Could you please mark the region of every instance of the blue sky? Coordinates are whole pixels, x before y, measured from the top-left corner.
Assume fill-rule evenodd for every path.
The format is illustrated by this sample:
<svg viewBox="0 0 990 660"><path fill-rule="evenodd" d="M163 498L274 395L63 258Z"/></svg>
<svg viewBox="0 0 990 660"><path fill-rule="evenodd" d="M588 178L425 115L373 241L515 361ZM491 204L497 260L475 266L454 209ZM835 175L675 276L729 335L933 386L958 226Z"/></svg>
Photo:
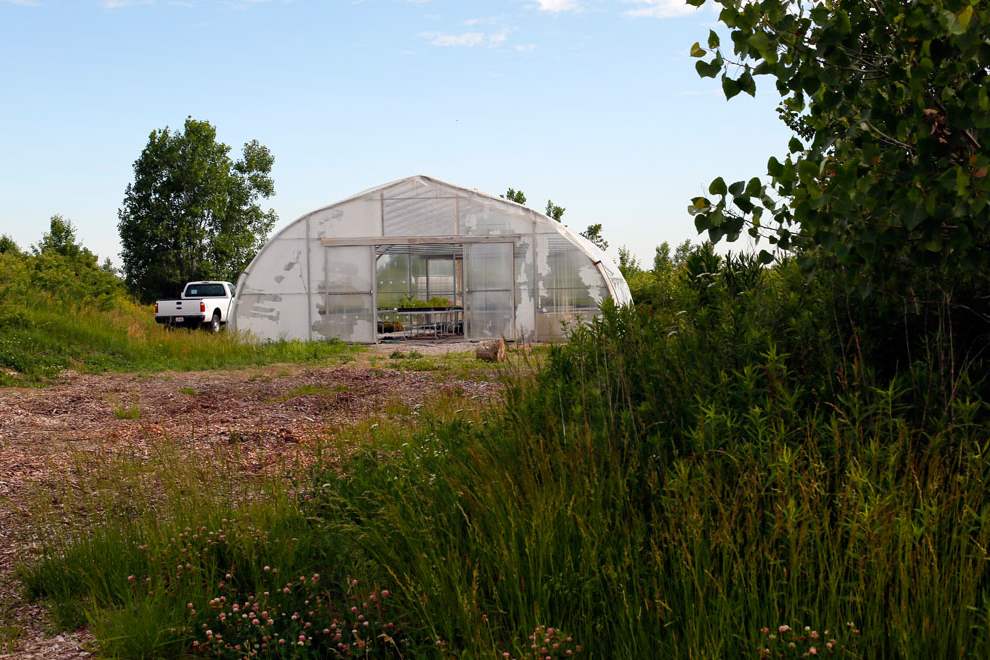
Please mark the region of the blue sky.
<svg viewBox="0 0 990 660"><path fill-rule="evenodd" d="M0 230L25 246L38 240L53 212L73 219L86 246L117 261L117 213L136 158L153 128L180 127L186 115L211 121L236 152L245 141L256 137L274 152L277 195L271 201L283 226L304 213L370 187L407 175L425 174L494 194L510 186L524 190L532 207L542 209L548 197L566 208L565 223L579 229L600 221L613 248L624 244L644 260L651 260L655 244L696 236L685 206L718 174L729 180L764 174L767 156L783 152L789 135L774 113L776 92L762 80L756 98L723 99L717 80L698 78L688 53L692 41L704 41L717 16L710 6L696 11L675 0L0 0Z"/></svg>

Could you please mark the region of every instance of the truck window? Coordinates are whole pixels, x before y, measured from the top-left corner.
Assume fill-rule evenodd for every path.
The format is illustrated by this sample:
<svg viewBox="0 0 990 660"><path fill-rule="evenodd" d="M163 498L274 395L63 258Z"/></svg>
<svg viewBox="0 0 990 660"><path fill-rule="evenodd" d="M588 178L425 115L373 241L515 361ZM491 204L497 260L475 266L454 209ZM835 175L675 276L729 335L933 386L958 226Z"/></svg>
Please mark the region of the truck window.
<svg viewBox="0 0 990 660"><path fill-rule="evenodd" d="M184 292L183 297L190 298L225 297L226 293L223 284L189 284Z"/></svg>

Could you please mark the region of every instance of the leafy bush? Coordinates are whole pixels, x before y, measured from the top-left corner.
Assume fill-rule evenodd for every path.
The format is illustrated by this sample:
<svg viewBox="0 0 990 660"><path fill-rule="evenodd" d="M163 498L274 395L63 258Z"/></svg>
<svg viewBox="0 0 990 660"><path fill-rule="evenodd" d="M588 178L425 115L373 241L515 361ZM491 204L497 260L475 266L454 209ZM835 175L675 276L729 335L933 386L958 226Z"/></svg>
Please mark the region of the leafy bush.
<svg viewBox="0 0 990 660"><path fill-rule="evenodd" d="M235 334L208 335L204 333L172 332L155 324L151 308L138 305L125 293L122 281L108 264L99 265L95 255L75 241L73 225L56 216L49 231L31 253L11 249L0 252L0 385L44 383L69 367L83 372L206 369L290 362L346 359L356 350L339 342L278 342L261 344Z"/></svg>

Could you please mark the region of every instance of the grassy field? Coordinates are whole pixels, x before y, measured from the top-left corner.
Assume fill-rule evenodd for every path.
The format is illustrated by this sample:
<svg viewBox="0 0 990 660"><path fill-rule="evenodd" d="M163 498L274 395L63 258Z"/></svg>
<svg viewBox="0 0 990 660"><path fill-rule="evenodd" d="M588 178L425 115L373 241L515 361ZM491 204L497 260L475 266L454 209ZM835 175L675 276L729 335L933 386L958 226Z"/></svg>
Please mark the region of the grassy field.
<svg viewBox="0 0 990 660"><path fill-rule="evenodd" d="M978 389L962 381L949 399L916 383L934 367L923 364L891 379L876 376L837 349L835 331L820 322L828 296L806 284L797 270L782 266L746 293L721 296L709 286L682 295L714 296L708 303L646 313L615 309L546 355L541 372L515 374L502 401L488 407L452 397L370 421L333 439L349 447L345 462L316 466L286 482L216 484L215 476L191 475L157 490L131 487L128 508L89 503L86 530L54 524L45 558L22 569L32 597L50 603L62 626L89 625L107 656L176 656L195 651L226 657L325 657L334 653L389 657L704 657L834 655L841 657L986 657L990 652L990 520L987 406ZM163 466L149 469L179 480L184 470Z"/></svg>
<svg viewBox="0 0 990 660"><path fill-rule="evenodd" d="M764 270L755 259L725 259L703 246L680 262L631 278L642 304L637 310L606 308L599 321L575 331L568 343L514 359L499 375L505 384L465 394L451 380L491 379L490 369L468 355L435 356L411 349L367 357L361 377L430 375L416 386L449 393L333 428L325 443L295 445L305 458L273 479L184 455L181 447L136 459L113 458L79 473L84 481L38 500L31 518L44 552L18 569L30 598L48 605L60 628L87 627L108 657L326 657L334 655L485 658L644 657L990 657L990 409L983 352L956 363L952 318L882 304L850 309L847 283L821 271L812 279L791 261ZM88 372L214 369L282 362L340 362L358 350L338 344L253 344L230 334L167 332L155 326L147 310L125 301L111 275L90 269L89 306L71 305L72 286L50 304L31 306L18 296L29 287L0 277L0 384L44 384L65 368ZM0 265L30 284L49 271L52 281L74 283L59 260L0 257ZM343 396L331 383L310 380L267 396L273 406ZM134 402L120 400L110 413L118 424L143 424L146 412Z"/></svg>
<svg viewBox="0 0 990 660"><path fill-rule="evenodd" d="M119 371L201 370L253 366L284 362L332 363L349 360L362 349L337 342L289 342L257 343L248 341L232 332L210 333L186 330L168 330L155 324L151 309L120 299L109 310L86 308L54 303L0 305L0 385L26 385L44 383L66 368L88 373Z"/></svg>

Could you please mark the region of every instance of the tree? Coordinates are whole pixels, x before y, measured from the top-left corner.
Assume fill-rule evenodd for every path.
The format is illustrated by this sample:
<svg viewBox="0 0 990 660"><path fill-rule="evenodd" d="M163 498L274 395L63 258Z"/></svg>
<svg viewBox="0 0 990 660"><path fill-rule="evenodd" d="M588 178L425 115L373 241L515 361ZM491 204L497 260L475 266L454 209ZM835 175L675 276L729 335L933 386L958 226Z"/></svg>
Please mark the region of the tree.
<svg viewBox="0 0 990 660"><path fill-rule="evenodd" d="M561 219L566 210L565 208L556 205L549 199L546 206L545 214L555 220L561 223Z"/></svg>
<svg viewBox="0 0 990 660"><path fill-rule="evenodd" d="M81 244L76 235L76 229L70 221L59 215L53 215L50 220L49 229L37 244L32 246L30 254L11 253L22 265L14 269L7 263L8 272L0 274L17 280L12 286L0 287L0 295L20 299L31 293L44 296L50 300L73 305L81 304L106 308L111 307L122 292L122 284L113 269L99 266L97 255Z"/></svg>
<svg viewBox="0 0 990 660"><path fill-rule="evenodd" d="M259 202L274 195L274 184L270 175L274 160L269 150L255 140L245 143L239 160L233 161L229 155L230 147L217 141L215 128L208 122L187 118L182 131L154 130L134 166L134 181L127 186L123 204L118 213L124 276L131 290L145 301L174 293L188 280L214 279L234 281L263 245L277 218L275 211L262 209Z"/></svg>
<svg viewBox="0 0 990 660"><path fill-rule="evenodd" d="M781 117L795 133L784 161L772 156L767 165L768 184L757 178L727 184L720 176L709 184L710 197L694 198L689 208L699 232L707 231L711 240L736 240L744 230L784 250L797 249L807 256L822 256L862 276L869 286L886 285L903 291L919 278L938 278L948 289L956 282L975 279L985 282L990 270L990 79L990 50L985 43L990 24L990 5L969 0L889 0L810 2L802 0L714 0L721 8L719 19L731 32L733 54L724 53L717 33L709 32L706 49L696 42L690 49L702 77L719 77L727 100L741 92L756 95L755 75L772 78L782 98ZM773 259L768 251L761 252L763 262ZM689 4L701 6L706 0L688 0Z"/></svg>
<svg viewBox="0 0 990 660"><path fill-rule="evenodd" d="M583 236L603 250L607 249L608 243L603 236L603 229L602 224L591 224L581 235ZM549 199L546 206L545 214L556 221L561 222L566 209L556 205ZM522 205L526 204L527 199L524 193L520 190L516 190L510 187L505 194L500 196L504 199L515 202Z"/></svg>
<svg viewBox="0 0 990 660"><path fill-rule="evenodd" d="M83 251L90 252L80 244L77 239L75 226L60 215L56 214L51 217L49 231L44 233L40 242L31 248L35 255L53 253L68 257L76 257Z"/></svg>
<svg viewBox="0 0 990 660"><path fill-rule="evenodd" d="M623 276L626 280L639 273L642 269L638 260L627 247L623 246L618 249L619 260L618 267Z"/></svg>
<svg viewBox="0 0 990 660"><path fill-rule="evenodd" d="M514 189L509 187L504 195L501 195L502 198L522 205L526 204L527 199L523 191Z"/></svg>
<svg viewBox="0 0 990 660"><path fill-rule="evenodd" d="M672 261L675 268L680 266L686 263L687 259L694 250L694 247L689 239L686 239L685 241L678 245L675 249Z"/></svg>
<svg viewBox="0 0 990 660"><path fill-rule="evenodd" d="M7 254L20 255L21 253L20 247L17 244L10 236L4 234L0 236L0 254Z"/></svg>
<svg viewBox="0 0 990 660"><path fill-rule="evenodd" d="M588 227L581 235L597 246L603 251L607 250L609 243L604 239L602 231L603 227L601 223L589 225Z"/></svg>
<svg viewBox="0 0 990 660"><path fill-rule="evenodd" d="M655 252L652 271L656 275L666 274L672 271L674 267L673 261L671 257L671 251L669 242L665 241L655 248Z"/></svg>

